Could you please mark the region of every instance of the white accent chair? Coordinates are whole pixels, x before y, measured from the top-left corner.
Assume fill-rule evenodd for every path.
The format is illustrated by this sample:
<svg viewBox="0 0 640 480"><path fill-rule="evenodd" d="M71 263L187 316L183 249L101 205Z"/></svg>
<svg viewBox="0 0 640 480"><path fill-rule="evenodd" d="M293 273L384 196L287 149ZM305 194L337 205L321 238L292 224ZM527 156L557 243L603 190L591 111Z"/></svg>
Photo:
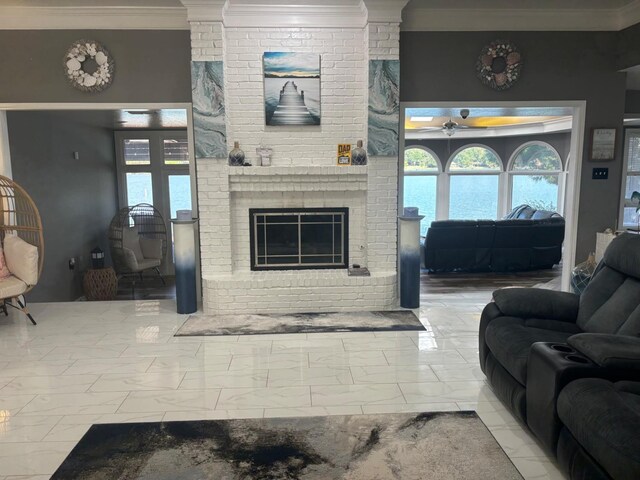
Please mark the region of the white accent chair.
<svg viewBox="0 0 640 480"><path fill-rule="evenodd" d="M44 243L42 223L39 212L34 202L25 190L11 179L0 175L0 240L5 255L6 265L11 273L8 277L0 279L0 310L8 316L8 306L18 309L24 313L35 326L36 324L26 305L25 295L37 284L42 271L44 256Z"/></svg>
<svg viewBox="0 0 640 480"><path fill-rule="evenodd" d="M166 256L167 242L167 232L164 220L157 209L148 204L139 204L134 206L121 209L111 222L109 232L109 238L111 253L115 269L119 277L132 277L132 292L135 293L136 277L143 281L143 271L152 270L156 272L164 285L165 281L161 274L160 268Z"/></svg>

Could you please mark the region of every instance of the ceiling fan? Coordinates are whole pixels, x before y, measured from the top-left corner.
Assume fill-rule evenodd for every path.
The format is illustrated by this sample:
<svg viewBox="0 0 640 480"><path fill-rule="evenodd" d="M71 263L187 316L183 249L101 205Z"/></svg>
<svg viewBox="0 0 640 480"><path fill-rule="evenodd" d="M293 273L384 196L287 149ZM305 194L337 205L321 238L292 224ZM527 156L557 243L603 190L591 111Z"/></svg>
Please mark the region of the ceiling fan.
<svg viewBox="0 0 640 480"><path fill-rule="evenodd" d="M441 127L426 127L417 130L421 132L434 131L441 130L444 134L450 137L454 135L458 129L485 129L488 127L480 126L476 126L462 125L452 120L451 116L447 122L443 123ZM460 117L464 119L468 118L469 114L469 109L462 109L460 112Z"/></svg>

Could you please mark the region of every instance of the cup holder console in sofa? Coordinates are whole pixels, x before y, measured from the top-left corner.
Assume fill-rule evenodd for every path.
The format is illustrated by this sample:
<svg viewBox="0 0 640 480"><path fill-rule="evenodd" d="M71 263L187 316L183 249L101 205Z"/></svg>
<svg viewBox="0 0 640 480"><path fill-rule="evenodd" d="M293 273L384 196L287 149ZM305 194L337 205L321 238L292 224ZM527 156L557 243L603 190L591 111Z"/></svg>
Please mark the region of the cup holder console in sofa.
<svg viewBox="0 0 640 480"><path fill-rule="evenodd" d="M640 349L640 235L624 234L612 240L589 284L581 296L563 292L531 288L508 288L494 292L494 301L484 308L480 321L479 344L480 364L495 394L557 458L571 479L640 479Z"/></svg>

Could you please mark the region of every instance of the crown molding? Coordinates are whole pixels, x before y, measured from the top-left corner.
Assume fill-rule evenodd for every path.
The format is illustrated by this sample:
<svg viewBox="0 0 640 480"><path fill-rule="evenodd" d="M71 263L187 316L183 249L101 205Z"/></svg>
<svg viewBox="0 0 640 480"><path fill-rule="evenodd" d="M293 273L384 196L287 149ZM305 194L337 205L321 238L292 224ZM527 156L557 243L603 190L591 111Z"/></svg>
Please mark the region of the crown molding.
<svg viewBox="0 0 640 480"><path fill-rule="evenodd" d="M377 22L402 23L402 10L408 2L408 0L362 0L366 7L368 14L368 22Z"/></svg>
<svg viewBox="0 0 640 480"><path fill-rule="evenodd" d="M189 22L221 22L223 19L223 8L226 4L226 0L180 0L187 10L187 18Z"/></svg>
<svg viewBox="0 0 640 480"><path fill-rule="evenodd" d="M640 0L634 0L633 2L617 10L618 16L618 30L621 30L627 28L640 22Z"/></svg>
<svg viewBox="0 0 640 480"><path fill-rule="evenodd" d="M346 5L325 5L320 2L316 4L283 4L247 3L238 4L230 2L226 2L222 10L224 25L228 27L280 27L284 28L291 27L318 28L363 28L367 21L367 10L362 0L358 4Z"/></svg>
<svg viewBox="0 0 640 480"><path fill-rule="evenodd" d="M0 6L0 30L79 29L103 29L115 30L126 29L185 30L189 28L186 9L181 7L91 7L87 6L79 7L30 7Z"/></svg>
<svg viewBox="0 0 640 480"><path fill-rule="evenodd" d="M635 0L633 3L618 9L491 9L487 8L467 9L434 9L420 8L404 10L401 30L406 31L617 31L640 22L640 0Z"/></svg>

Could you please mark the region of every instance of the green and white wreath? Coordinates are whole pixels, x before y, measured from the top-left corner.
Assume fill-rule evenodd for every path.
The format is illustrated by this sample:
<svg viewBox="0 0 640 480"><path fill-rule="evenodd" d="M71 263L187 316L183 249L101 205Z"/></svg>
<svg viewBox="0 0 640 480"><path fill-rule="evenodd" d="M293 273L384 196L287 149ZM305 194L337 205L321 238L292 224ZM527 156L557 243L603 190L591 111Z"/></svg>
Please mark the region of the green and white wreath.
<svg viewBox="0 0 640 480"><path fill-rule="evenodd" d="M523 62L522 56L515 45L508 41L500 40L496 40L483 48L476 64L476 71L479 78L484 84L495 90L505 90L511 88L516 81L520 78Z"/></svg>
<svg viewBox="0 0 640 480"><path fill-rule="evenodd" d="M63 62L65 71L67 78L73 87L84 92L100 92L109 86L112 82L115 62L113 58L106 48L97 41L89 40L78 40L73 43L66 52Z"/></svg>

